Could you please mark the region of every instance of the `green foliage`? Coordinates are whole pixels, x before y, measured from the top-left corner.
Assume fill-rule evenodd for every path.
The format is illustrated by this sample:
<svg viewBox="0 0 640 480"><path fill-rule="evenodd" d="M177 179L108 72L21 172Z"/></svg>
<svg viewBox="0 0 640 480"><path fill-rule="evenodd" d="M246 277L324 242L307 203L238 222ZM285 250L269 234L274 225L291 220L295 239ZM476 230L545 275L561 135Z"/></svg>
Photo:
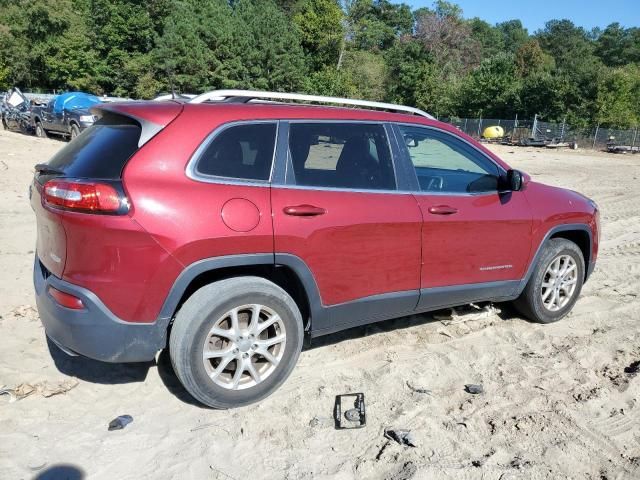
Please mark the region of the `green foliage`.
<svg viewBox="0 0 640 480"><path fill-rule="evenodd" d="M372 50L383 50L391 47L397 37L411 32L413 25L413 16L409 7L404 4L396 4L386 0L354 0L348 5L347 18L349 23L354 45L357 49Z"/></svg>
<svg viewBox="0 0 640 480"><path fill-rule="evenodd" d="M493 57L483 60L479 67L473 71L464 80L461 88L459 100L460 104L459 110L463 115L480 116L487 118L512 118L520 109L519 98L521 83L516 73L516 67L513 54L499 53Z"/></svg>
<svg viewBox="0 0 640 480"><path fill-rule="evenodd" d="M295 91L302 86L305 73L304 54L296 30L291 28L291 24L285 15L272 0L239 0L234 3L233 19L235 23L235 54L240 66L237 83L238 87L282 91Z"/></svg>
<svg viewBox="0 0 640 480"><path fill-rule="evenodd" d="M481 52L483 57L489 57L505 50L505 40L503 34L499 29L476 17L468 21L468 23L471 28L471 36L481 45Z"/></svg>
<svg viewBox="0 0 640 480"><path fill-rule="evenodd" d="M596 41L596 53L603 63L610 66L619 66L631 63L640 63L640 28L636 27L625 29L621 27L619 23L613 23L606 28L599 36Z"/></svg>
<svg viewBox="0 0 640 480"><path fill-rule="evenodd" d="M509 20L509 21L498 23L496 27L502 35L506 51L514 53L529 39L528 29L524 28L520 20Z"/></svg>
<svg viewBox="0 0 640 480"><path fill-rule="evenodd" d="M299 4L298 10L293 16L293 22L298 31L300 41L308 60L308 64L315 70L319 70L326 66L337 64L344 36L343 21L343 12L336 0L306 0Z"/></svg>
<svg viewBox="0 0 640 480"><path fill-rule="evenodd" d="M367 51L352 50L346 52L343 60L342 69L348 77L355 88L355 96L359 98L376 101L384 101L386 92L385 88L387 80L387 67L383 55Z"/></svg>
<svg viewBox="0 0 640 480"><path fill-rule="evenodd" d="M527 77L532 74L552 71L555 65L553 57L543 51L537 40L533 39L526 42L521 45L516 52L515 59L518 73L522 77Z"/></svg>
<svg viewBox="0 0 640 480"><path fill-rule="evenodd" d="M0 0L0 90L15 85L28 90L80 90L146 99L173 90L191 94L214 88L246 88L305 92L397 102L416 106L440 116L481 115L485 117L530 117L536 114L549 121L563 121L581 125L599 122L606 126L627 127L640 124L640 28L612 24L604 29L585 30L568 20L552 20L532 36L517 18L493 26L479 18L465 19L461 8L454 3L436 0L429 7L412 10L407 4L387 0L90 0Z"/></svg>
<svg viewBox="0 0 640 480"><path fill-rule="evenodd" d="M636 65L625 65L627 66L607 71L601 78L598 85L596 102L597 110L597 122L619 128L629 128L640 124L640 66Z"/></svg>

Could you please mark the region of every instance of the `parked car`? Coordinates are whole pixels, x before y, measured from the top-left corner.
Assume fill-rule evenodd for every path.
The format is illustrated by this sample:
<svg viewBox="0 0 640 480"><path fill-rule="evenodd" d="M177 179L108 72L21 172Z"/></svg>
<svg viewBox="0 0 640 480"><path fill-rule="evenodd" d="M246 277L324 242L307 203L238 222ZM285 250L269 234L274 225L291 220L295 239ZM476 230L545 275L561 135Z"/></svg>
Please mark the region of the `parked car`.
<svg viewBox="0 0 640 480"><path fill-rule="evenodd" d="M526 318L542 323L556 322L571 310L595 265L599 239L599 213L595 203L577 192L536 183L467 135L413 108L352 100L263 92L219 91L201 95L186 103L171 101L100 105L92 110L101 118L81 138L59 151L47 164L37 166L30 196L38 227L34 280L38 308L47 336L67 353L109 362L148 361L167 346L176 375L191 394L206 405L225 409L262 400L284 382L296 364L305 336L314 337L372 322L474 302L513 302ZM344 103L361 109L254 102L258 99Z"/></svg>
<svg viewBox="0 0 640 480"><path fill-rule="evenodd" d="M89 109L102 101L96 96L80 92L71 92L59 95L50 100L46 105L33 107L31 113L32 124L36 135L39 137L46 137L52 134L64 137L70 139L77 137L81 132L93 124L95 120L94 115L89 112Z"/></svg>
<svg viewBox="0 0 640 480"><path fill-rule="evenodd" d="M18 131L22 133L30 134L34 132L31 126L30 117L31 102L23 95L19 88L14 87L4 94L0 102L1 119L4 130Z"/></svg>

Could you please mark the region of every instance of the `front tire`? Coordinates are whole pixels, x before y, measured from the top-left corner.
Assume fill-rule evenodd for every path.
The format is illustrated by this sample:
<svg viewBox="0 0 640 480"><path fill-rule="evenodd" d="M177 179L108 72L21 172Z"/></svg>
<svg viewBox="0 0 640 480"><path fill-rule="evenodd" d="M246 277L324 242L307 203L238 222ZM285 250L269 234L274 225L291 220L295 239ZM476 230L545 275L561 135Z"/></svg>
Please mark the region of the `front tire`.
<svg viewBox="0 0 640 480"><path fill-rule="evenodd" d="M37 137L42 138L47 138L48 136L41 122L36 122L35 133Z"/></svg>
<svg viewBox="0 0 640 480"><path fill-rule="evenodd" d="M550 323L558 321L570 312L578 298L585 278L585 261L581 250L576 244L568 240L560 238L556 238L548 241L528 282L520 297L514 302L514 306L528 319L541 323Z"/></svg>
<svg viewBox="0 0 640 480"><path fill-rule="evenodd" d="M185 388L194 398L208 406L216 408L231 408L247 405L258 401L273 393L288 377L297 362L303 343L303 324L300 312L294 301L282 288L260 277L239 277L212 283L197 290L184 304L176 316L169 339L169 350L174 371Z"/></svg>
<svg viewBox="0 0 640 480"><path fill-rule="evenodd" d="M70 140L72 140L76 138L80 133L80 130L77 124L71 124Z"/></svg>

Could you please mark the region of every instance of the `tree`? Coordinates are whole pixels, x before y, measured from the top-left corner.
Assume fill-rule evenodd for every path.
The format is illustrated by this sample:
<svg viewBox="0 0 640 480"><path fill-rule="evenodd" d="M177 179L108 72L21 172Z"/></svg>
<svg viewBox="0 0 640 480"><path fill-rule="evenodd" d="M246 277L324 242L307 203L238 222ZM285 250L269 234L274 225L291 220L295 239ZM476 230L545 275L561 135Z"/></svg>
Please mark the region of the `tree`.
<svg viewBox="0 0 640 480"><path fill-rule="evenodd" d="M463 113L473 116L479 116L497 118L510 118L520 110L519 99L521 85L516 74L515 57L511 54L501 53L483 61L479 67L472 71L463 82L460 94L460 109Z"/></svg>
<svg viewBox="0 0 640 480"><path fill-rule="evenodd" d="M370 50L384 50L390 48L397 37L411 33L413 26L413 16L409 7L405 4L394 4L387 0L354 0L347 5L347 19L349 24L354 46L359 49Z"/></svg>
<svg viewBox="0 0 640 480"><path fill-rule="evenodd" d="M520 47L524 43L529 39L528 29L524 28L520 20L510 20L508 21L496 24L496 27L502 34L505 48L507 52L515 53Z"/></svg>
<svg viewBox="0 0 640 480"><path fill-rule="evenodd" d="M237 60L242 67L237 81L238 87L282 91L296 91L301 87L306 73L304 55L296 29L292 29L288 19L272 0L239 0L234 2L233 13L235 40Z"/></svg>
<svg viewBox="0 0 640 480"><path fill-rule="evenodd" d="M546 23L544 29L536 33L537 40L544 51L553 56L558 67L562 69L574 69L582 65L589 63L593 63L596 59L594 55L594 45L589 39L586 31L581 27L577 27L569 20L552 20Z"/></svg>
<svg viewBox="0 0 640 480"><path fill-rule="evenodd" d="M435 11L423 10L416 15L415 37L422 42L425 50L437 65L445 70L449 74L463 74L480 63L480 43L473 37L471 27L459 17L461 10L454 8L446 2L437 2Z"/></svg>
<svg viewBox="0 0 640 480"><path fill-rule="evenodd" d="M355 88L355 95L359 98L376 101L383 101L385 98L385 89L387 78L387 67L383 54L366 51L350 50L345 53L342 70L346 73L351 83Z"/></svg>
<svg viewBox="0 0 640 480"><path fill-rule="evenodd" d="M301 43L307 57L308 63L313 70L318 70L326 66L337 64L344 36L343 19L343 12L336 0L307 0L300 3L292 18L294 24L297 28Z"/></svg>
<svg viewBox="0 0 640 480"><path fill-rule="evenodd" d="M489 57L505 50L505 41L502 31L479 18L475 17L467 22L471 29L471 35L479 44L481 48L481 54L483 58Z"/></svg>
<svg viewBox="0 0 640 480"><path fill-rule="evenodd" d="M597 90L596 106L597 110L596 119L599 123L618 128L630 128L640 126L640 66L631 64L624 67L609 70L601 78Z"/></svg>
<svg viewBox="0 0 640 480"><path fill-rule="evenodd" d="M640 28L636 27L627 29L622 28L619 23L612 23L596 38L596 53L603 63L609 66L619 66L631 63L640 63Z"/></svg>
<svg viewBox="0 0 640 480"><path fill-rule="evenodd" d="M554 59L543 51L536 39L532 39L521 45L519 49L516 52L515 59L518 73L521 77L525 77L535 73L546 72L552 71L555 65Z"/></svg>
<svg viewBox="0 0 640 480"><path fill-rule="evenodd" d="M158 39L153 54L154 62L157 66L156 76L160 79L160 83L165 91L175 88L178 92L191 93L198 92L208 88L229 88L237 86L241 78L246 75L238 53L239 46L236 42L236 31L233 11L225 0L189 0L174 4L174 15L166 19L162 34ZM147 85L150 79L145 77L144 81Z"/></svg>

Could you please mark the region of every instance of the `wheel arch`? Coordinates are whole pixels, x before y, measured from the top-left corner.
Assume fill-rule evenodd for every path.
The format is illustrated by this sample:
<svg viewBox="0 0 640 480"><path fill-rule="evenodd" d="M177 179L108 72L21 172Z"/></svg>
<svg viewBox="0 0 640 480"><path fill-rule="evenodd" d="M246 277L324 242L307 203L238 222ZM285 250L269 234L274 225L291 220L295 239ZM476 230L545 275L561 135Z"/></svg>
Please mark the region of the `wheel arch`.
<svg viewBox="0 0 640 480"><path fill-rule="evenodd" d="M591 228L586 224L561 224L553 227L545 234L529 264L527 271L518 288L518 294L523 291L534 270L545 245L551 240L555 238L562 238L572 241L581 249L585 263L585 282L589 274L589 266L591 259L593 244L593 234Z"/></svg>
<svg viewBox="0 0 640 480"><path fill-rule="evenodd" d="M169 323L186 300L198 289L213 282L225 279L243 276L256 276L267 279L284 289L294 300L301 312L303 318L305 331L310 331L312 319L323 314L319 293L315 280L308 266L298 257L286 254L276 254L275 259L273 254L248 254L246 255L234 255L200 260L186 267L174 283L162 307L159 318Z"/></svg>

